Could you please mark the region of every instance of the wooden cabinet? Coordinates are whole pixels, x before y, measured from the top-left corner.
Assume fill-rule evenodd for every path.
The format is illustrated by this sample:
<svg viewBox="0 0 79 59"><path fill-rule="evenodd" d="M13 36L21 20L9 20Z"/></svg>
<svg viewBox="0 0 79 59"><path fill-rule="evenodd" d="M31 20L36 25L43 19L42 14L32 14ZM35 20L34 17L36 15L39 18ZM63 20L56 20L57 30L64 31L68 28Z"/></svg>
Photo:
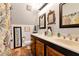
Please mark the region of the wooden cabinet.
<svg viewBox="0 0 79 59"><path fill-rule="evenodd" d="M50 47L48 46L46 46L46 55L49 56L65 56L63 54Z"/></svg>
<svg viewBox="0 0 79 59"><path fill-rule="evenodd" d="M33 36L31 36L31 42L32 40L31 47L32 55L40 56L44 56L44 43L43 43L38 40L39 39Z"/></svg>
<svg viewBox="0 0 79 59"><path fill-rule="evenodd" d="M35 48L36 47L35 38L31 36L31 41L32 41L31 45L31 49L32 55L35 55L36 52L34 51L36 51Z"/></svg>
<svg viewBox="0 0 79 59"><path fill-rule="evenodd" d="M43 43L38 40L36 40L36 55L39 56L44 56L44 43Z"/></svg>
<svg viewBox="0 0 79 59"><path fill-rule="evenodd" d="M57 51L51 47L49 46L51 45L42 39L34 36L31 36L32 43L31 46L31 50L33 55L38 56L45 56L43 55L50 56L63 56L63 54Z"/></svg>

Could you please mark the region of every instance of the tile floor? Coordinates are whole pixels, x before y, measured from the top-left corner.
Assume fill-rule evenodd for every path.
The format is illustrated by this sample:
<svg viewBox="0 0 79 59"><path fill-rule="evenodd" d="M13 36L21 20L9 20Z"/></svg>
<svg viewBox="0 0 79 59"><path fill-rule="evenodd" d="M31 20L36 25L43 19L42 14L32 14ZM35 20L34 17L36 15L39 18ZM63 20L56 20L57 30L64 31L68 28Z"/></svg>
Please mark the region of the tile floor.
<svg viewBox="0 0 79 59"><path fill-rule="evenodd" d="M22 47L20 48L12 49L11 52L12 52L12 56L32 56L31 50L26 48L27 47Z"/></svg>

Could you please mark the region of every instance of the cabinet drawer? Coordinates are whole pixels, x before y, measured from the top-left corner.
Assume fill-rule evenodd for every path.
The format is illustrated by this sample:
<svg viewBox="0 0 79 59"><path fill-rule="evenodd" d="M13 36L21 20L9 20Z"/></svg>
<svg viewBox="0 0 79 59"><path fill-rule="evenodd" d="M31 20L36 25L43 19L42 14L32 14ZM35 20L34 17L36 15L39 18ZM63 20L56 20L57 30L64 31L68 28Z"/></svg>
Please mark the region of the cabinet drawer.
<svg viewBox="0 0 79 59"><path fill-rule="evenodd" d="M50 47L48 46L46 46L46 55L49 56L65 56L63 54Z"/></svg>

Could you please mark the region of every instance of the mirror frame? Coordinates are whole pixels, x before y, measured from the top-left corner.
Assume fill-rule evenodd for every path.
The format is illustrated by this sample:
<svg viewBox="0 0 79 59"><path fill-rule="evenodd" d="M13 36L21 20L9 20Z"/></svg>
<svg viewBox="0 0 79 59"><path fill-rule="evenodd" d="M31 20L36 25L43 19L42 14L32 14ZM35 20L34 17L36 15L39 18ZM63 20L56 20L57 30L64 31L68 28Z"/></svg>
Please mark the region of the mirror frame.
<svg viewBox="0 0 79 59"><path fill-rule="evenodd" d="M14 41L14 48L17 48L22 47L22 28L20 27L15 27L14 25L13 29ZM19 41L20 39L20 43L17 47L16 44L17 44L16 39L16 31L14 30L19 29L21 30L19 31L20 33L19 39L20 37Z"/></svg>
<svg viewBox="0 0 79 59"><path fill-rule="evenodd" d="M67 4L65 3L60 3L59 6L59 27L62 28L78 28L79 26L79 24L74 24L66 25L62 25L62 13L63 15L62 9L64 4Z"/></svg>

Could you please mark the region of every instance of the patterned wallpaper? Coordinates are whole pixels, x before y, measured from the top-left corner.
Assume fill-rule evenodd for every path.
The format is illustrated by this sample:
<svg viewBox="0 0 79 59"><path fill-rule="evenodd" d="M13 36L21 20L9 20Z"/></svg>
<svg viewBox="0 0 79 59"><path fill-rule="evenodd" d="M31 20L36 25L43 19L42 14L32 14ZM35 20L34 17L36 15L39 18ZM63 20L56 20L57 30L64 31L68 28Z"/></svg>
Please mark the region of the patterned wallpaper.
<svg viewBox="0 0 79 59"><path fill-rule="evenodd" d="M0 55L10 55L9 41L10 37L10 9L11 5L7 3L0 3Z"/></svg>

